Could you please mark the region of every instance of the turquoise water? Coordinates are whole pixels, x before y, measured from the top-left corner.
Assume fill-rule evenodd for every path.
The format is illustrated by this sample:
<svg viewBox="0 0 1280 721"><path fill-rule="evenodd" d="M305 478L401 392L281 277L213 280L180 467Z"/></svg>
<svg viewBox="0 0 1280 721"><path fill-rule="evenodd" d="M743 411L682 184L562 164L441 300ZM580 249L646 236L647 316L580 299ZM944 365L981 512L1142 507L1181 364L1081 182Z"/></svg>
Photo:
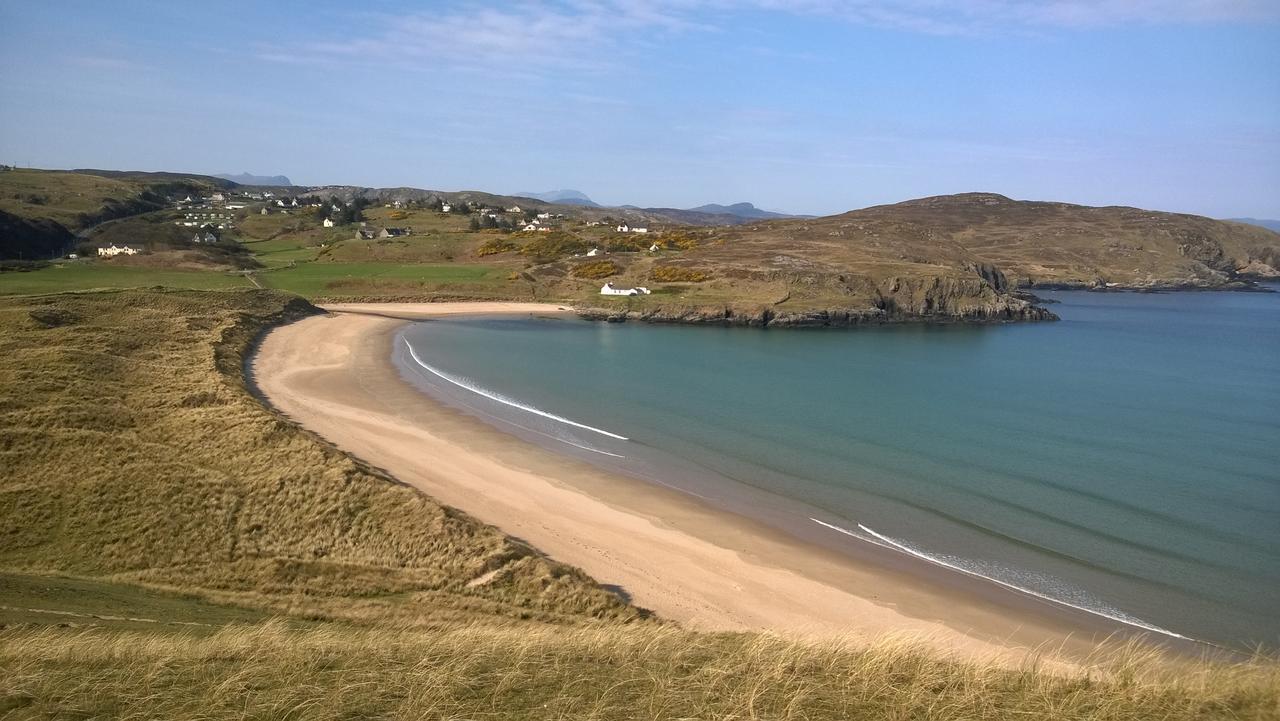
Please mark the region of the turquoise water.
<svg viewBox="0 0 1280 721"><path fill-rule="evenodd" d="M1122 294L1050 293L1062 322L992 326L910 326L840 331L739 329L594 323L572 319L480 318L413 323L396 346L401 368L429 392L461 405L514 433L613 469L676 487L835 547L874 543L1140 627L1237 646L1280 640L1280 294L1216 293Z"/></svg>

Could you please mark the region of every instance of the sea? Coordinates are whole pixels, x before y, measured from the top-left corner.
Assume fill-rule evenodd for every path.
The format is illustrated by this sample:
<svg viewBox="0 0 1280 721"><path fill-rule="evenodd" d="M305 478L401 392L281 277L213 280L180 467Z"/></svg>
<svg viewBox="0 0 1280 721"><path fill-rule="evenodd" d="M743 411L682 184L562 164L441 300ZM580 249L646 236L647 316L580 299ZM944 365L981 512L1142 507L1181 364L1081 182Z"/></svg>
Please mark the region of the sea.
<svg viewBox="0 0 1280 721"><path fill-rule="evenodd" d="M825 546L854 552L870 544L1008 593L1035 598L1145 633L1191 639L1237 649L1280 647L1280 293L1216 292L1118 293L1042 292L1062 321L992 325L903 325L837 330L736 328L592 322L570 317L459 317L412 323L398 335L393 353L402 373L421 390L528 441L594 463L606 471L671 488Z"/></svg>

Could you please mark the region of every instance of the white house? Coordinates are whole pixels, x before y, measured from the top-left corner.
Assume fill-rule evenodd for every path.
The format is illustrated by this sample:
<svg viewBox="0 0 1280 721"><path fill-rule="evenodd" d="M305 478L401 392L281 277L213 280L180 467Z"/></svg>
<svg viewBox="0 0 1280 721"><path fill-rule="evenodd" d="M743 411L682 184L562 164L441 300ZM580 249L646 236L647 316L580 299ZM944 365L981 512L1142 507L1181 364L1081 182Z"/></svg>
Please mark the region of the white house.
<svg viewBox="0 0 1280 721"><path fill-rule="evenodd" d="M644 227L634 227L636 228L631 228L631 232L636 233L647 233L648 229Z"/></svg>
<svg viewBox="0 0 1280 721"><path fill-rule="evenodd" d="M281 208L285 207L285 203L283 200L279 199L276 202L277 207L281 207Z"/></svg>
<svg viewBox="0 0 1280 721"><path fill-rule="evenodd" d="M621 296L634 296L651 294L651 292L647 287L625 288L617 288L607 281L602 287L600 291L600 295Z"/></svg>
<svg viewBox="0 0 1280 721"><path fill-rule="evenodd" d="M539 213L536 215L537 219L546 220L551 218L551 213Z"/></svg>
<svg viewBox="0 0 1280 721"><path fill-rule="evenodd" d="M522 231L536 231L539 229L538 226L532 223L530 223L525 225L522 229Z"/></svg>
<svg viewBox="0 0 1280 721"><path fill-rule="evenodd" d="M113 257L120 254L131 255L135 255L142 251L141 247L127 245L123 246L118 246L113 243L108 246L97 248L97 254L101 257Z"/></svg>
<svg viewBox="0 0 1280 721"><path fill-rule="evenodd" d="M630 231L630 227L627 224L617 225L616 231L624 233Z"/></svg>
<svg viewBox="0 0 1280 721"><path fill-rule="evenodd" d="M649 251L652 252L657 252L659 249L659 245L655 242L649 247Z"/></svg>
<svg viewBox="0 0 1280 721"><path fill-rule="evenodd" d="M441 207L441 212L448 213L452 211L452 205L447 203L443 203Z"/></svg>
<svg viewBox="0 0 1280 721"><path fill-rule="evenodd" d="M599 248L593 248L587 252L586 256L593 257L599 255Z"/></svg>
<svg viewBox="0 0 1280 721"><path fill-rule="evenodd" d="M515 205L507 209L507 212L514 213L519 213L523 212L519 205Z"/></svg>
<svg viewBox="0 0 1280 721"><path fill-rule="evenodd" d="M323 226L327 228L331 228L335 226L335 222L330 218L325 218L323 221Z"/></svg>

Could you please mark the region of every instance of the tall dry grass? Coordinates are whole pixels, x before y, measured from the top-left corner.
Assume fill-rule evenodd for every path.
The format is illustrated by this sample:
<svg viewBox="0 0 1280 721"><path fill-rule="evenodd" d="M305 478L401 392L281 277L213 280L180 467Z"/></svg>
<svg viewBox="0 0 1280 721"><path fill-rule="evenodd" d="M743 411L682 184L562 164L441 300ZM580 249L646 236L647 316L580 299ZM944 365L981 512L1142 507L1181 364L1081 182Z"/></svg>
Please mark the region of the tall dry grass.
<svg viewBox="0 0 1280 721"><path fill-rule="evenodd" d="M247 392L241 370L245 350L262 327L286 317L315 311L302 300L270 292L185 292L153 290L0 299L0 541L0 568L115 578L252 600L278 611L351 616L353 602L367 615L411 597L419 602L411 615L425 618L434 608L450 620L471 613L547 619L589 617L633 618L638 614L577 570L551 562L506 536L371 469L268 410ZM492 581L471 588L466 582L493 571Z"/></svg>
<svg viewBox="0 0 1280 721"><path fill-rule="evenodd" d="M1127 721L1155 719L1275 719L1278 667L1268 663L1168 665L1133 646L1114 649L1092 672L1061 676L960 662L908 644L889 642L858 648L835 644L806 645L763 635L694 634L656 625L582 629L535 627L517 629L468 624L435 634L397 627L359 629L337 625L300 631L272 621L262 625L232 628L207 637L90 631L25 631L0 634L0 697L11 718L334 719L359 718L412 719L1089 719Z"/></svg>

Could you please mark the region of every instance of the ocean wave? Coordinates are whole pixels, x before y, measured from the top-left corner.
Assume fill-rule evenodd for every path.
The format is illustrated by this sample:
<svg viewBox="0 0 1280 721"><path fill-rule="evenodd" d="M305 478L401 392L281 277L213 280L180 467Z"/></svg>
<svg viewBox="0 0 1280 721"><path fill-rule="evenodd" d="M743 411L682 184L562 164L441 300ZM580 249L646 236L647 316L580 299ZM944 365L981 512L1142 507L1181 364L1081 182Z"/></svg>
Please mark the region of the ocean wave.
<svg viewBox="0 0 1280 721"><path fill-rule="evenodd" d="M1141 629L1180 639L1192 641L1197 640L1155 625L1116 609L1104 606L1100 607L1075 603L985 574L940 556L917 549L904 542L879 533L860 523L856 525L863 533L858 533L810 516L811 521L837 532L883 547L898 551L940 566L991 582L1006 588L1056 604L1078 610Z"/></svg>
<svg viewBox="0 0 1280 721"><path fill-rule="evenodd" d="M627 437L581 423L537 408L486 389L461 376L452 375L435 368L421 360L407 339L402 339L412 359L420 366L434 375L452 384L476 394L502 404L567 425L597 433L617 440L630 441Z"/></svg>

